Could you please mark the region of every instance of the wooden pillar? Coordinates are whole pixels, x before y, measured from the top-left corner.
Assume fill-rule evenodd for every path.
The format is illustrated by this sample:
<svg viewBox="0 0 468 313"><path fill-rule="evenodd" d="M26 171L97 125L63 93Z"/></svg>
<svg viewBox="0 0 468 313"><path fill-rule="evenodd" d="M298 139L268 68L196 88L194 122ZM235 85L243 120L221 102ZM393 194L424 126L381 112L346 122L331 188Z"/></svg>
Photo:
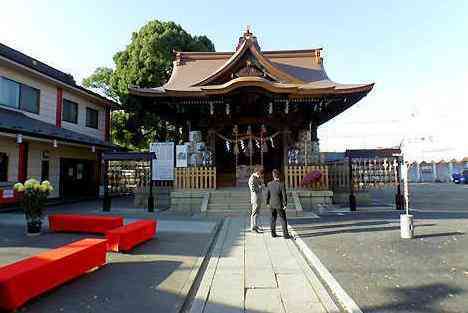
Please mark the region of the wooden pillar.
<svg viewBox="0 0 468 313"><path fill-rule="evenodd" d="M111 198L109 194L109 176L108 178L109 172L108 174L109 168L109 162L108 160L104 160L104 171L103 175L104 187L103 206L103 211L108 212L111 210Z"/></svg>
<svg viewBox="0 0 468 313"><path fill-rule="evenodd" d="M100 187L102 181L103 183L102 175L103 171L102 152L103 151L96 151L97 162L96 167L96 196L99 197L100 195Z"/></svg>
<svg viewBox="0 0 468 313"><path fill-rule="evenodd" d="M63 89L59 87L57 87L56 104L56 126L57 128L61 128L62 117L63 99Z"/></svg>
<svg viewBox="0 0 468 313"><path fill-rule="evenodd" d="M289 130L288 128L284 128L282 132L282 137L283 155L283 168L285 169L288 165L288 142Z"/></svg>
<svg viewBox="0 0 468 313"><path fill-rule="evenodd" d="M18 145L19 149L18 160L18 178L17 176L18 181L23 183L26 181L27 177L27 173L28 155L28 147L27 143L23 142L19 144Z"/></svg>
<svg viewBox="0 0 468 313"><path fill-rule="evenodd" d="M213 165L216 165L216 134L214 129L209 129L208 132L208 147L212 154L212 159Z"/></svg>

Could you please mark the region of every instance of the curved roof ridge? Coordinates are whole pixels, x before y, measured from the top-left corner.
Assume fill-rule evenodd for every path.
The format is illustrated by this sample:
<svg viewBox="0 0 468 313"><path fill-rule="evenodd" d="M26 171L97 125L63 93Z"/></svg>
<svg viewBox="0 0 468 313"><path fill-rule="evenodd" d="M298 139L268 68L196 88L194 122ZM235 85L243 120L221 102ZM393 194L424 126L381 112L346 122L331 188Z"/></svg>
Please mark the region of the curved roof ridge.
<svg viewBox="0 0 468 313"><path fill-rule="evenodd" d="M207 84L218 78L227 71L234 66L244 53L245 53L249 50L262 66L263 65L272 76L277 77L284 80L288 82L299 83L303 81L289 74L277 67L266 57L257 49L257 45L251 38L247 36L235 53L220 67L214 72L207 77L199 81L191 86L199 86Z"/></svg>

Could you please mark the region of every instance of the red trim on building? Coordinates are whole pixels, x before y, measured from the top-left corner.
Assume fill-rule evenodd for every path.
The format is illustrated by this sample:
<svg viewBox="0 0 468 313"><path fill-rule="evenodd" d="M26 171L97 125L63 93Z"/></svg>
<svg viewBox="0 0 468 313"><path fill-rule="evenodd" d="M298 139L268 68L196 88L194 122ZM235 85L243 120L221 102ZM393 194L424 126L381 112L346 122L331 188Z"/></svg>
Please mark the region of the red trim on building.
<svg viewBox="0 0 468 313"><path fill-rule="evenodd" d="M105 114L106 114L105 119L105 141L108 142L109 142L110 136L110 110L111 112L110 107L106 107Z"/></svg>
<svg viewBox="0 0 468 313"><path fill-rule="evenodd" d="M102 152L100 151L96 151L97 155L96 174L96 196L99 197L100 186L102 181L102 158Z"/></svg>
<svg viewBox="0 0 468 313"><path fill-rule="evenodd" d="M27 144L23 142L18 145L19 146L18 165L18 180L19 182L23 182L26 180L27 176L27 169L28 153Z"/></svg>
<svg viewBox="0 0 468 313"><path fill-rule="evenodd" d="M57 91L56 108L56 127L61 128L62 115L63 99L63 89L59 87L57 87Z"/></svg>

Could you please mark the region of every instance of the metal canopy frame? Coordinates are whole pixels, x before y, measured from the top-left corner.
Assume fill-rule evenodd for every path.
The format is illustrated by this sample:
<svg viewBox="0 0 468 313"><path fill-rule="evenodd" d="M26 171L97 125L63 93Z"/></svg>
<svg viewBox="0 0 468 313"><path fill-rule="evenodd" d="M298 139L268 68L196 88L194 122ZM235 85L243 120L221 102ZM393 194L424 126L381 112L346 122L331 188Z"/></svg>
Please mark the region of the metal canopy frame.
<svg viewBox="0 0 468 313"><path fill-rule="evenodd" d="M152 176L153 170L153 162L151 162L157 158L154 152L104 152L102 155L102 161L104 165L104 188L103 207L103 211L108 212L111 210L111 197L109 194L109 182L108 177L109 161L149 161L150 165L150 193L148 198L148 202L147 206L148 212L154 212L153 182Z"/></svg>
<svg viewBox="0 0 468 313"><path fill-rule="evenodd" d="M395 158L397 161L397 182L398 180L397 188L397 192L395 195L395 199L396 209L400 210L404 209L404 205L403 196L401 192L401 175L400 175L402 159L401 154L401 148L390 148L388 149L349 149L345 151L345 156L348 160L349 172L350 190L349 201L350 211L356 211L357 206L356 199L354 192L352 160L355 159L362 159L385 158Z"/></svg>

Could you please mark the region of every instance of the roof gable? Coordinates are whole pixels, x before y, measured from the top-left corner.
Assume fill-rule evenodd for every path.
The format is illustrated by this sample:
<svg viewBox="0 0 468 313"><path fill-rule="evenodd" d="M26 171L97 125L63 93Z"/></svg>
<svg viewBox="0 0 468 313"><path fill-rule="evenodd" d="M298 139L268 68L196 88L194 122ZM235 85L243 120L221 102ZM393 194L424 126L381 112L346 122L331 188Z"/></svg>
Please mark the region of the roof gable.
<svg viewBox="0 0 468 313"><path fill-rule="evenodd" d="M253 86L262 88L275 93L295 94L300 96L333 93L333 94L368 93L373 87L373 83L367 84L340 84L333 81L329 78L324 68L321 53L322 49L267 51L261 51L255 37L249 30L239 39L239 43L235 52L177 52L171 76L167 83L160 87L146 88L133 87L129 88L131 94L146 96L197 96L213 94L224 94L238 88Z"/></svg>
<svg viewBox="0 0 468 313"><path fill-rule="evenodd" d="M276 82L293 83L302 83L303 81L283 71L279 68L274 66L261 52L255 39L250 33L245 33L243 42L234 54L220 67L214 72L207 77L191 86L204 86L212 84L222 84L235 77L246 76L262 77Z"/></svg>

